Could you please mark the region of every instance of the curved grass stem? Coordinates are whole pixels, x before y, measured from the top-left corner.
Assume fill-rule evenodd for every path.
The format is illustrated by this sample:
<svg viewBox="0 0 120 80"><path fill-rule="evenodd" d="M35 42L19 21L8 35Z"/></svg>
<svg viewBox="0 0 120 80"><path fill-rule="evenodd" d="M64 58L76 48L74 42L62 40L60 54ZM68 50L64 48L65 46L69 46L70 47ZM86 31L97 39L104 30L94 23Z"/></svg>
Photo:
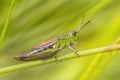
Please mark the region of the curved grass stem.
<svg viewBox="0 0 120 80"><path fill-rule="evenodd" d="M50 59L46 61L37 60L35 61L31 61L19 64L7 67L3 68L0 69L0 74L4 74L8 73L22 70L37 66L38 66L50 63L55 62L55 60L54 59ZM78 54L81 56L78 58L83 57L93 55L100 53L101 55L104 51L105 52L116 50L119 50L120 48L120 44L117 44L113 45L103 47L97 48L96 48L88 50L86 50L78 52ZM73 54L70 54L62 57L59 57L59 60L67 60L75 58L77 58L79 57Z"/></svg>

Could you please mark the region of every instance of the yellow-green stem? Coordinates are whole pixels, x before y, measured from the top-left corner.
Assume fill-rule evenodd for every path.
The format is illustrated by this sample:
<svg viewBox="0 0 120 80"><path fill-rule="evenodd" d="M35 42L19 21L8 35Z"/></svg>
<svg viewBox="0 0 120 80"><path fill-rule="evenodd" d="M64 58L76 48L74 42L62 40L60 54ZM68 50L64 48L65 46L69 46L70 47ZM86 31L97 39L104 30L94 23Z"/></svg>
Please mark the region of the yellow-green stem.
<svg viewBox="0 0 120 80"><path fill-rule="evenodd" d="M3 68L0 69L0 74L4 74L8 73L22 70L36 66L38 66L50 63L55 62L55 60L53 59L51 59L47 61L43 61L39 60L27 62L20 64L15 65ZM102 52L112 51L115 50L119 50L120 48L120 44L115 44L117 45L112 45L98 48L90 49L91 50L86 50L78 52L78 55L79 53L81 57L92 55L98 54L98 53L102 54ZM79 57L73 54L70 54L59 58L59 60L66 60L76 58L77 58Z"/></svg>

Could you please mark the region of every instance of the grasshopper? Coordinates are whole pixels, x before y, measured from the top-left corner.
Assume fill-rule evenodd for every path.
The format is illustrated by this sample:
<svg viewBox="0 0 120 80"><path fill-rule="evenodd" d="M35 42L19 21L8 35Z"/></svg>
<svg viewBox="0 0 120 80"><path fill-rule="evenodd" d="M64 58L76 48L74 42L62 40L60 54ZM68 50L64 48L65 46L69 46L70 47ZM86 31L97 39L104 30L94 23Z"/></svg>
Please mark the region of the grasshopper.
<svg viewBox="0 0 120 80"><path fill-rule="evenodd" d="M75 47L74 44L75 46L77 39L78 41L78 35L77 35L80 31L81 30L89 23L90 23L90 20L83 25L82 25L84 18L85 17L83 17L79 27L78 26L77 30L73 30L69 32L68 33L56 38L49 40L46 41L34 47L33 50L32 50L29 52L19 55L15 57L17 60L24 60L22 61L32 60L41 59L41 60L50 58L54 56L57 61L57 59L56 54L60 51L66 47L67 47L71 50L78 56L79 56L78 51ZM44 52L42 54L36 55L36 54L40 52ZM51 50L49 51L46 50ZM46 52L43 51L48 51Z"/></svg>

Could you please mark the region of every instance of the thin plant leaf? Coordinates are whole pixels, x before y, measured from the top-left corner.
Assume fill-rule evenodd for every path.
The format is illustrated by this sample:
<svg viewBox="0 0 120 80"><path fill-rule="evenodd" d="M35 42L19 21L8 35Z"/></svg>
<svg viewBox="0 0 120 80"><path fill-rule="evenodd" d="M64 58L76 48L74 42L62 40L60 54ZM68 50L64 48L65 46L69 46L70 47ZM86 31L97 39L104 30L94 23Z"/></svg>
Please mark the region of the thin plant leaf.
<svg viewBox="0 0 120 80"><path fill-rule="evenodd" d="M11 4L9 13L6 21L3 29L0 37L0 49L1 49L6 37L8 27L12 13L14 6L15 1L13 0L11 0Z"/></svg>

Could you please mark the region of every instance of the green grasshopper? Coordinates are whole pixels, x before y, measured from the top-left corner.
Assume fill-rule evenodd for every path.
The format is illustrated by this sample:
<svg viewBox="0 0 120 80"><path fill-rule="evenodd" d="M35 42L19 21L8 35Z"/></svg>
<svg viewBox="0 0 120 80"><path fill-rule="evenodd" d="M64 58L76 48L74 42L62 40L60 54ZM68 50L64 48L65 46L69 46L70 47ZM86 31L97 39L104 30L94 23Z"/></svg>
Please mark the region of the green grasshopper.
<svg viewBox="0 0 120 80"><path fill-rule="evenodd" d="M78 51L75 47L74 44L75 46L77 39L78 41L78 34L80 31L81 30L89 23L90 23L90 20L83 25L82 25L84 18L85 17L83 17L80 25L77 30L73 30L68 33L56 38L46 41L34 47L33 50L32 50L29 52L19 55L15 57L17 60L25 60L23 61L32 60L41 59L41 60L50 58L54 56L57 61L57 59L56 54L60 51L66 47L67 47L71 50L78 56L79 56ZM35 55L40 52L43 54ZM45 51L47 51L47 52L43 52ZM46 50L51 50L49 51Z"/></svg>

